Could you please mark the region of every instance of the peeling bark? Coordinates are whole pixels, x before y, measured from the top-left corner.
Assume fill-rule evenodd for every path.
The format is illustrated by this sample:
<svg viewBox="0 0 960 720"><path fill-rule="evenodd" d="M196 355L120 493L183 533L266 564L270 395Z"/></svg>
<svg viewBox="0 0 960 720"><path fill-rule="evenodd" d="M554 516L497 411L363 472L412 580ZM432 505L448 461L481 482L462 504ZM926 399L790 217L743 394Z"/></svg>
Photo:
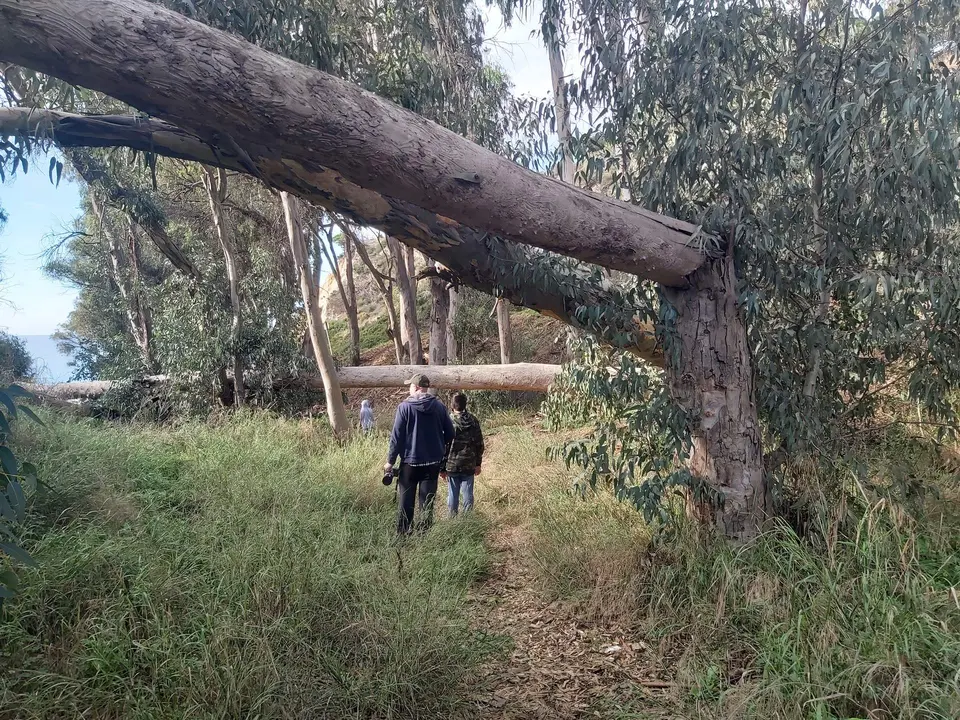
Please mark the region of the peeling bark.
<svg viewBox="0 0 960 720"><path fill-rule="evenodd" d="M446 332L447 356L448 362L457 362L459 357L456 339L455 328L457 314L460 301L460 295L457 287L451 286L448 291L449 297L449 305Z"/></svg>
<svg viewBox="0 0 960 720"><path fill-rule="evenodd" d="M691 424L692 448L689 466L691 473L719 496L719 504L706 497L691 496L691 510L701 521L717 525L728 538L746 541L757 535L770 508L763 458L760 426L757 415L752 364L744 321L737 304L733 260L728 257L705 265L692 279L694 289L666 291L668 298L677 310L677 329L679 346L679 365L668 364L667 372L672 394L689 415Z"/></svg>
<svg viewBox="0 0 960 720"><path fill-rule="evenodd" d="M431 310L429 344L429 365L434 366L445 365L449 362L448 351L448 336L450 301L450 295L447 289L447 284L439 277L430 277L430 290L432 303Z"/></svg>
<svg viewBox="0 0 960 720"><path fill-rule="evenodd" d="M423 364L423 351L417 314L416 295L416 287L414 279L409 274L407 253L395 238L388 237L388 244L393 260L394 272L396 276L400 302L400 317L401 337L405 350L405 357L408 362L415 365Z"/></svg>

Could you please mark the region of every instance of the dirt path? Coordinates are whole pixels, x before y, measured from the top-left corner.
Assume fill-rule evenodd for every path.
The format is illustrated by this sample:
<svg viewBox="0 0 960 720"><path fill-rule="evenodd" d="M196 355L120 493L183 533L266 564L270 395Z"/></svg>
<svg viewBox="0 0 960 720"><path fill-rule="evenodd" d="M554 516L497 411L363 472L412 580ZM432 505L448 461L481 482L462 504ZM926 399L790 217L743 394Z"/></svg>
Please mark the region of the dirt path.
<svg viewBox="0 0 960 720"><path fill-rule="evenodd" d="M666 682L647 645L638 634L627 629L584 622L558 603L547 604L538 594L522 551L525 535L524 528L504 527L495 530L490 542L496 557L491 575L474 593L472 597L477 628L493 636L508 638L512 646L506 659L501 655L491 660L481 671L476 683L478 716L500 720L547 718L570 720L589 717L628 719L677 717L666 712L672 687Z"/></svg>

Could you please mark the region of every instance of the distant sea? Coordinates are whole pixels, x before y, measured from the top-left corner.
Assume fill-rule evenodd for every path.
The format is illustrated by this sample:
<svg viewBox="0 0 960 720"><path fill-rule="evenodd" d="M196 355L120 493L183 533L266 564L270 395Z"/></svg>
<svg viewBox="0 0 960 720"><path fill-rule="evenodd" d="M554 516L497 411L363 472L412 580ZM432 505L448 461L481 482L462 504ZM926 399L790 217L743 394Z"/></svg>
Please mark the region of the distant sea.
<svg viewBox="0 0 960 720"><path fill-rule="evenodd" d="M73 370L68 365L69 359L58 350L57 343L52 337L44 335L20 335L26 347L34 362L33 366L35 378L39 382L47 383L64 382L69 380Z"/></svg>

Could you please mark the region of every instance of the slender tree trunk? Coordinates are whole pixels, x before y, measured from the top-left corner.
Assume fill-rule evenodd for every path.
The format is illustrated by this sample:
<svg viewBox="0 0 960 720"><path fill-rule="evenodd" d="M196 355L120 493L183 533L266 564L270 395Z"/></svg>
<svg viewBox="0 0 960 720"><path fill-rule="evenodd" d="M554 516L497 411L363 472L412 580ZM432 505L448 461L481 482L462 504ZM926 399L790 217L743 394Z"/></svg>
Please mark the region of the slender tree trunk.
<svg viewBox="0 0 960 720"><path fill-rule="evenodd" d="M446 365L449 359L447 342L448 338L450 296L445 281L439 277L430 277L431 307L431 320L429 342L429 365L434 366Z"/></svg>
<svg viewBox="0 0 960 720"><path fill-rule="evenodd" d="M347 311L351 342L351 365L360 365L361 352L360 345L361 341L360 334L358 306L354 275L353 261L354 257L354 248L352 240L348 235L344 234L344 269L346 292L349 302Z"/></svg>
<svg viewBox="0 0 960 720"><path fill-rule="evenodd" d="M746 541L757 535L770 509L770 500L765 476L760 427L757 415L752 364L744 319L737 305L736 284L732 256L705 265L693 278L693 289L665 291L677 312L677 329L679 346L679 365L667 367L671 393L690 416L692 447L689 468L693 476L703 482L710 493L690 493L690 509L701 521L717 525L727 537Z"/></svg>
<svg viewBox="0 0 960 720"><path fill-rule="evenodd" d="M322 248L335 279L347 319L350 337L350 352L349 365L360 365L360 336L358 311L353 273L353 252L349 236L343 233L344 255L342 268L335 247L333 233L334 221L328 231L324 230L326 237L326 245ZM319 227L316 234L320 233Z"/></svg>
<svg viewBox="0 0 960 720"><path fill-rule="evenodd" d="M573 185L575 181L576 167L572 151L572 133L568 100L564 75L564 66L561 43L563 34L561 26L562 20L559 14L559 6L551 3L548 7L552 12L544 20L544 41L548 55L554 99L555 124L561 156L560 178L566 183Z"/></svg>
<svg viewBox="0 0 960 720"><path fill-rule="evenodd" d="M448 362L458 362L458 357L455 327L456 319L460 301L460 296L458 288L454 286L449 288L449 306L446 330L446 338Z"/></svg>
<svg viewBox="0 0 960 720"><path fill-rule="evenodd" d="M156 373L156 363L152 353L151 340L152 331L149 308L143 301L138 282L138 274L135 268L135 259L132 255L135 250L136 237L132 235L132 222L131 226L131 256L128 263L118 237L106 224L105 210L91 187L88 196L93 211L97 219L100 231L107 242L113 279L122 300L130 334L139 351L144 367L148 373Z"/></svg>
<svg viewBox="0 0 960 720"><path fill-rule="evenodd" d="M496 307L497 313L497 320L502 364L511 364L513 355L513 343L510 314L510 307L509 302L502 298L498 298Z"/></svg>
<svg viewBox="0 0 960 720"><path fill-rule="evenodd" d="M372 276L380 294L387 315L388 323L387 333L394 345L397 364L402 363L404 350L399 330L396 310L393 300L393 281L391 275L384 276L372 261L363 243L346 223L338 223L345 234L350 235L353 246Z"/></svg>
<svg viewBox="0 0 960 720"><path fill-rule="evenodd" d="M407 254L395 238L388 237L388 243L394 262L400 301L401 337L406 350L406 358L409 364L418 365L423 363L423 353L417 315L416 296L413 278L409 275L407 258Z"/></svg>
<svg viewBox="0 0 960 720"><path fill-rule="evenodd" d="M243 406L245 398L245 390L241 343L242 327L242 304L240 290L240 275L238 254L235 240L227 223L223 205L227 195L227 185L226 172L221 168L215 172L211 168L204 166L204 184L207 194L214 225L223 253L226 269L232 315L230 334L235 406Z"/></svg>
<svg viewBox="0 0 960 720"><path fill-rule="evenodd" d="M159 366L153 351L152 311L148 301L144 294L144 284L141 269L141 256L139 238L139 227L133 219L128 216L129 238L130 242L129 251L129 263L136 318L140 336L142 352L145 366L150 373L158 372Z"/></svg>
<svg viewBox="0 0 960 720"><path fill-rule="evenodd" d="M316 288L307 257L307 248L302 226L298 201L285 191L281 196L291 250L299 279L308 329L325 395L327 414L335 435L342 438L349 434L350 427L343 401L342 392L326 330L321 317Z"/></svg>

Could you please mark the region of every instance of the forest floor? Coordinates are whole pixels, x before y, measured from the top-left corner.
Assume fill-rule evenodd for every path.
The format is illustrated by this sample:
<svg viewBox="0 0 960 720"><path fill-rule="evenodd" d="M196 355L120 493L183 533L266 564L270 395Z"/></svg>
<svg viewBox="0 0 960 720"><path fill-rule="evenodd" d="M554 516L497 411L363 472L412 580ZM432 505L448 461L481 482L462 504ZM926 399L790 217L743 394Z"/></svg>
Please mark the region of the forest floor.
<svg viewBox="0 0 960 720"><path fill-rule="evenodd" d="M536 590L537 580L522 550L530 544L528 528L508 527L492 530L488 540L494 553L492 572L472 593L474 619L478 628L510 638L511 650L505 663L501 658L489 662L479 671L479 701L484 717L517 720L548 717L563 720L612 715L658 718L673 717L669 693L676 684L665 676L663 664L652 656L649 646L639 630L614 623L586 621L560 600L548 601Z"/></svg>
<svg viewBox="0 0 960 720"><path fill-rule="evenodd" d="M447 521L442 490L434 530L397 546L393 541L394 495L377 480L385 439L381 433L337 448L320 422L249 413L163 427L48 417L46 428L23 427L17 450L37 463L53 491L35 499L24 541L40 567L22 572L21 594L0 613L0 720L62 718L341 718L411 720L440 718L665 720L683 718L937 720L960 717L960 500L956 473L914 439L890 434L858 456L872 473L841 492L804 475L807 491L819 493L821 511L809 511L802 536L781 522L751 544L735 548L680 525L667 536L655 537L638 512L602 491L581 496L570 491L574 476L544 453L568 436L544 432L534 418L515 412L480 410L490 447L476 489L477 513ZM907 507L896 482L906 473L912 485ZM921 498L916 487L938 488Z"/></svg>

